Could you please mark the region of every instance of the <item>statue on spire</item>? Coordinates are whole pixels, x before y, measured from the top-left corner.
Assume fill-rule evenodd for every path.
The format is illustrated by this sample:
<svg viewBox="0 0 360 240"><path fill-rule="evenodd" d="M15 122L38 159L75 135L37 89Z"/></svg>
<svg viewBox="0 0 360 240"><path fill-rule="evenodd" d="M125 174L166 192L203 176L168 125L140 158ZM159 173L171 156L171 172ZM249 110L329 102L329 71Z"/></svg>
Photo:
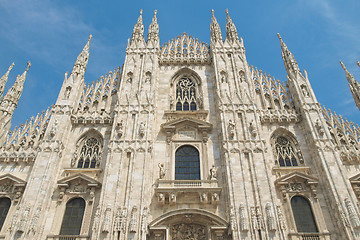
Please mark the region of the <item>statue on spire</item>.
<svg viewBox="0 0 360 240"><path fill-rule="evenodd" d="M136 24L135 24L132 36L131 44L132 44L139 41L143 41L144 39L143 33L144 31L144 29L142 15L143 11L141 8L140 13L140 15L138 19Z"/></svg>
<svg viewBox="0 0 360 240"><path fill-rule="evenodd" d="M238 42L239 40L239 39L235 24L232 21L231 17L229 15L228 9L226 9L227 18L226 29L226 40L230 42L231 43Z"/></svg>
<svg viewBox="0 0 360 240"><path fill-rule="evenodd" d="M301 73L299 69L298 65L292 53L291 53L282 39L279 33L277 33L277 35L280 41L282 53L282 56L286 70L289 73L295 74L296 73Z"/></svg>
<svg viewBox="0 0 360 240"><path fill-rule="evenodd" d="M159 26L157 22L157 10L154 11L154 16L153 16L151 24L149 25L148 36L148 41L154 41L155 44L159 43Z"/></svg>
<svg viewBox="0 0 360 240"><path fill-rule="evenodd" d="M360 62L358 61L357 60L357 64L360 68Z"/></svg>
<svg viewBox="0 0 360 240"><path fill-rule="evenodd" d="M214 10L212 8L211 13L212 11L212 16L210 28L211 34L211 41L215 43L216 41L222 42L222 38L221 29L214 14Z"/></svg>
<svg viewBox="0 0 360 240"><path fill-rule="evenodd" d="M81 53L78 56L73 68L71 75L77 75L72 77L76 78L74 77L78 76L81 76L83 79L86 70L89 57L89 53L90 43L92 36L93 35L89 35L89 38Z"/></svg>
<svg viewBox="0 0 360 240"><path fill-rule="evenodd" d="M350 89L355 102L359 110L360 110L360 85L355 79L353 76L347 69L342 61L340 61L340 64L344 70L346 74L346 76L349 86ZM359 66L360 68L359 60L357 63Z"/></svg>
<svg viewBox="0 0 360 240"><path fill-rule="evenodd" d="M7 116L9 114L11 115L14 111L16 107L21 96L23 90L24 84L26 78L26 74L29 69L31 65L30 61L27 62L27 67L22 75L18 75L15 82L11 88L8 91L2 100L0 104L1 112L7 112Z"/></svg>
<svg viewBox="0 0 360 240"><path fill-rule="evenodd" d="M0 78L0 100L3 96L3 94L8 78L9 74L12 69L14 65L14 63L12 63L5 74Z"/></svg>

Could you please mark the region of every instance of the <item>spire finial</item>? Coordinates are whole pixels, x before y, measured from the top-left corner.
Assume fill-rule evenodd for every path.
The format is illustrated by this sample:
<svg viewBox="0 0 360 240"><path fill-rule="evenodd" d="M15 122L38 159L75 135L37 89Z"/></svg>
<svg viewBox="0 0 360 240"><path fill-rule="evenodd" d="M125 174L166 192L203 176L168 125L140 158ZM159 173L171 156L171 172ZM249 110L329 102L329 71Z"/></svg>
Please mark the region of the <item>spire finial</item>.
<svg viewBox="0 0 360 240"><path fill-rule="evenodd" d="M222 42L222 36L220 27L218 23L217 22L216 18L214 14L214 10L213 9L211 10L212 16L210 28L211 32L211 41L214 42L218 42L216 41Z"/></svg>
<svg viewBox="0 0 360 240"><path fill-rule="evenodd" d="M27 61L27 67L25 71L27 72L31 66L31 62L29 61Z"/></svg>
<svg viewBox="0 0 360 240"><path fill-rule="evenodd" d="M157 23L157 11L155 8L154 12L154 16L153 16L151 24L149 26L148 37L147 41L151 40L157 45L155 46L159 46L159 27Z"/></svg>
<svg viewBox="0 0 360 240"><path fill-rule="evenodd" d="M278 39L279 37L282 52L282 56L286 70L289 74L289 70L291 73L300 72L298 65L293 55L289 50L281 37L282 36L278 33L277 32Z"/></svg>
<svg viewBox="0 0 360 240"><path fill-rule="evenodd" d="M89 57L90 42L92 38L92 35L90 34L87 42L83 48L82 52L78 55L77 59L74 65L73 70L71 74L75 74L84 76L86 69Z"/></svg>
<svg viewBox="0 0 360 240"><path fill-rule="evenodd" d="M226 38L229 42L233 43L234 42L239 42L239 39L235 24L232 21L231 17L230 17L228 9L226 9L227 18L226 29L227 33Z"/></svg>
<svg viewBox="0 0 360 240"><path fill-rule="evenodd" d="M5 87L9 76L10 72L12 69L14 65L14 63L12 63L9 67L7 71L0 79L0 98L2 98Z"/></svg>
<svg viewBox="0 0 360 240"><path fill-rule="evenodd" d="M360 111L360 85L355 79L353 76L347 69L342 61L340 61L340 63L346 74L346 76L351 92L357 107L358 107ZM359 62L356 63L359 65Z"/></svg>
<svg viewBox="0 0 360 240"><path fill-rule="evenodd" d="M143 11L141 8L140 13L140 14L138 18L137 22L134 27L131 41L131 45L132 45L136 42L143 41L144 39L143 33L144 29L142 15Z"/></svg>
<svg viewBox="0 0 360 240"><path fill-rule="evenodd" d="M343 62L340 60L340 62L339 60L340 64L346 73L348 73L348 71Z"/></svg>
<svg viewBox="0 0 360 240"><path fill-rule="evenodd" d="M357 60L357 64L360 68L360 62L358 61Z"/></svg>

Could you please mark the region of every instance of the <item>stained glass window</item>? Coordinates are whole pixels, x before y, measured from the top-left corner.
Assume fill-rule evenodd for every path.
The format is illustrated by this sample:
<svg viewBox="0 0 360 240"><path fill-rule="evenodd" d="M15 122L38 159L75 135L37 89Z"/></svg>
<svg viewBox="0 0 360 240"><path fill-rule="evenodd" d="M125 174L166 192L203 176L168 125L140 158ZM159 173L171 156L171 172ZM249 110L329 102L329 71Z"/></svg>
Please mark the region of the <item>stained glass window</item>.
<svg viewBox="0 0 360 240"><path fill-rule="evenodd" d="M99 141L96 138L93 137L86 139L81 149L77 166L79 168L93 168L97 167L99 159L99 155L100 147Z"/></svg>
<svg viewBox="0 0 360 240"><path fill-rule="evenodd" d="M310 204L308 200L301 196L294 196L291 200L291 205L298 233L299 232L318 232L318 230Z"/></svg>
<svg viewBox="0 0 360 240"><path fill-rule="evenodd" d="M186 77L182 77L177 83L176 88L176 110L179 111L193 111L197 110L196 97L196 87L194 82L190 79Z"/></svg>
<svg viewBox="0 0 360 240"><path fill-rule="evenodd" d="M1 230L4 223L9 210L11 204L11 200L8 198L0 198L0 230Z"/></svg>
<svg viewBox="0 0 360 240"><path fill-rule="evenodd" d="M280 136L276 138L275 145L275 153L279 166L283 167L286 166L286 167L291 166L298 166L298 162L296 154L294 150L294 148L291 143L286 137Z"/></svg>
<svg viewBox="0 0 360 240"><path fill-rule="evenodd" d="M80 198L74 198L67 202L64 216L60 232L60 235L80 235L80 234L82 223L85 207L85 203L84 199Z"/></svg>
<svg viewBox="0 0 360 240"><path fill-rule="evenodd" d="M194 147L190 146L182 146L176 151L175 156L175 179L178 180L200 180L200 161L199 154L198 150Z"/></svg>

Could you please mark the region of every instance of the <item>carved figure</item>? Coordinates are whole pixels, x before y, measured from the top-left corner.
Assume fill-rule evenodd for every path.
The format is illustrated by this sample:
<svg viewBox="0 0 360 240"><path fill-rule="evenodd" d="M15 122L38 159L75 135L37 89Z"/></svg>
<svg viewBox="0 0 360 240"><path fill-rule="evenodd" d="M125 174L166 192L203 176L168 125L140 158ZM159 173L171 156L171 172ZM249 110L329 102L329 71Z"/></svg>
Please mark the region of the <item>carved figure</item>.
<svg viewBox="0 0 360 240"><path fill-rule="evenodd" d="M55 119L54 123L50 131L49 140L50 140L55 136L57 131L58 121L59 120Z"/></svg>
<svg viewBox="0 0 360 240"><path fill-rule="evenodd" d="M143 137L145 134L145 123L143 122L141 122L139 128L139 133L140 137Z"/></svg>
<svg viewBox="0 0 360 240"><path fill-rule="evenodd" d="M315 123L315 125L316 129L321 136L325 134L323 133L325 133L323 128L319 119L317 119Z"/></svg>
<svg viewBox="0 0 360 240"><path fill-rule="evenodd" d="M170 94L169 97L170 110L172 110L174 105L174 98L172 94Z"/></svg>
<svg viewBox="0 0 360 240"><path fill-rule="evenodd" d="M216 180L217 178L217 169L213 164L212 167L210 170L210 179L212 180Z"/></svg>
<svg viewBox="0 0 360 240"><path fill-rule="evenodd" d="M71 87L70 86L66 88L64 94L64 99L69 99L69 98L71 91Z"/></svg>
<svg viewBox="0 0 360 240"><path fill-rule="evenodd" d="M121 138L123 135L123 120L121 120L121 121L117 123L116 127L118 138Z"/></svg>
<svg viewBox="0 0 360 240"><path fill-rule="evenodd" d="M253 137L256 137L257 133L255 127L254 120L252 120L249 124L249 128L250 132Z"/></svg>
<svg viewBox="0 0 360 240"><path fill-rule="evenodd" d="M182 224L173 225L171 228L171 239L182 240L207 240L206 235L205 226L204 226L197 224L192 223L186 224L182 223Z"/></svg>
<svg viewBox="0 0 360 240"><path fill-rule="evenodd" d="M163 163L159 163L158 165L159 169L159 179L164 179L166 170L165 169L164 164Z"/></svg>
<svg viewBox="0 0 360 240"><path fill-rule="evenodd" d="M171 193L169 197L170 204L171 203L175 203L176 201L176 194L175 193Z"/></svg>
<svg viewBox="0 0 360 240"><path fill-rule="evenodd" d="M200 196L200 201L203 203L207 203L208 199L207 194L205 193L201 193Z"/></svg>
<svg viewBox="0 0 360 240"><path fill-rule="evenodd" d="M229 138L233 138L235 134L235 124L233 120L229 120L228 126Z"/></svg>

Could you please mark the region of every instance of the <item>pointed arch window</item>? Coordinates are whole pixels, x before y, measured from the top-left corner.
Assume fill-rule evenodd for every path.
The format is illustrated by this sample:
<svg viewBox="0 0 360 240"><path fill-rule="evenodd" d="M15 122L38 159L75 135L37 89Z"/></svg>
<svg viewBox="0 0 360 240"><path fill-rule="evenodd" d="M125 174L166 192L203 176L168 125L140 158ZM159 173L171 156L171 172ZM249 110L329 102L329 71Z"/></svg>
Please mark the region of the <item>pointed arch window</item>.
<svg viewBox="0 0 360 240"><path fill-rule="evenodd" d="M200 161L199 154L198 150L194 147L188 145L178 148L175 154L175 179L178 180L200 180Z"/></svg>
<svg viewBox="0 0 360 240"><path fill-rule="evenodd" d="M313 212L311 208L310 202L305 198L301 196L294 196L291 200L291 206L293 213L297 230L298 232L303 233L307 233L309 232L314 233L318 232L318 229L315 220Z"/></svg>
<svg viewBox="0 0 360 240"><path fill-rule="evenodd" d="M297 153L295 152L295 148L292 143L289 139L283 136L280 136L276 138L274 147L276 160L278 165L281 167L287 167L298 166L299 164Z"/></svg>
<svg viewBox="0 0 360 240"><path fill-rule="evenodd" d="M81 149L79 154L79 158L77 164L77 168L95 168L99 166L100 164L100 140L94 137L90 137L86 139L85 140L81 147Z"/></svg>
<svg viewBox="0 0 360 240"><path fill-rule="evenodd" d="M177 82L176 87L176 110L179 111L193 111L197 110L197 99L196 86L193 80L187 77L183 77Z"/></svg>
<svg viewBox="0 0 360 240"><path fill-rule="evenodd" d="M62 224L61 226L60 235L80 235L81 228L85 209L85 203L84 199L80 198L74 198L67 202Z"/></svg>
<svg viewBox="0 0 360 240"><path fill-rule="evenodd" d="M2 228L4 223L9 210L11 205L11 201L10 199L5 197L6 198L0 198L0 232Z"/></svg>

